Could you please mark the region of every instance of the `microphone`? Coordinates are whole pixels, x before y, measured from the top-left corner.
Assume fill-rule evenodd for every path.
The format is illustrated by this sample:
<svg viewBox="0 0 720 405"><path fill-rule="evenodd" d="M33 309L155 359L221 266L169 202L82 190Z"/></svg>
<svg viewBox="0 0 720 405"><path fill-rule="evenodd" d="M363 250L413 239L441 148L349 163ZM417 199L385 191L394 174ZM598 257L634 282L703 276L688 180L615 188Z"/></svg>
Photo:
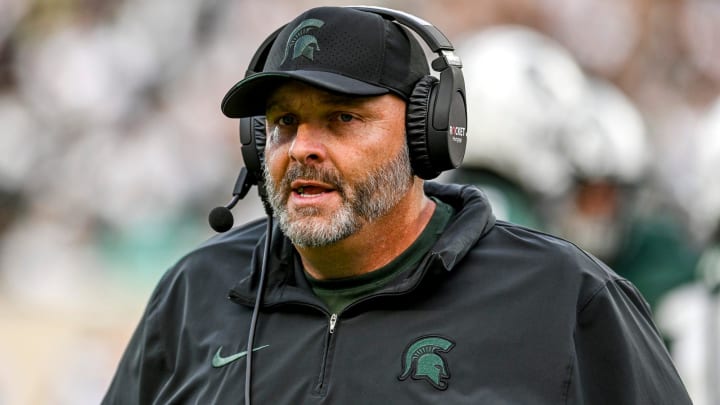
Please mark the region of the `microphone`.
<svg viewBox="0 0 720 405"><path fill-rule="evenodd" d="M234 219L232 214L230 210L236 202L234 197L233 200L226 206L218 206L211 210L208 217L208 221L212 229L219 233L223 233L232 228L234 223Z"/></svg>
<svg viewBox="0 0 720 405"><path fill-rule="evenodd" d="M239 173L233 189L233 196L230 202L224 206L219 206L212 209L209 214L208 221L212 229L219 233L225 232L232 228L234 221L231 211L240 199L244 198L249 190L252 186L254 180L245 167L242 167Z"/></svg>

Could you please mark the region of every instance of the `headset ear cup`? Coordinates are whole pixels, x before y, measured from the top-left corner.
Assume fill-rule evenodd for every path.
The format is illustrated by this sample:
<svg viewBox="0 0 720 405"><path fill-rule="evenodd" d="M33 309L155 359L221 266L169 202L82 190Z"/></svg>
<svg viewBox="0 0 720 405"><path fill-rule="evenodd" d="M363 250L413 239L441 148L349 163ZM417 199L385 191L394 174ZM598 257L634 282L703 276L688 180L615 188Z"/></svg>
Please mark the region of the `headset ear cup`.
<svg viewBox="0 0 720 405"><path fill-rule="evenodd" d="M267 140L266 121L265 116L253 116L253 132L255 143L255 152L258 158L260 165L257 174L258 193L263 204L264 208L268 215L273 216L273 211L268 199L265 184L264 172L265 164L265 157L264 152Z"/></svg>
<svg viewBox="0 0 720 405"><path fill-rule="evenodd" d="M262 173L264 169L264 151L266 143L266 120L264 116L252 116L253 124L253 134L255 142L256 149L256 153L260 164L259 172Z"/></svg>
<svg viewBox="0 0 720 405"><path fill-rule="evenodd" d="M428 121L432 116L431 105L431 101L433 97L433 92L439 80L432 76L425 76L417 82L411 94L407 105L406 118L406 134L411 164L414 173L419 177L427 180L432 179L438 176L441 173L433 167L431 159L428 136Z"/></svg>
<svg viewBox="0 0 720 405"><path fill-rule="evenodd" d="M266 140L265 129L265 120L264 116L254 116L240 119L239 126L241 145L241 151L244 164L252 178L252 183L255 184L262 180L264 159L264 148Z"/></svg>
<svg viewBox="0 0 720 405"><path fill-rule="evenodd" d="M267 139L266 132L266 121L264 116L254 116L240 119L240 126L241 150L245 166L248 170L251 183L258 185L258 192L266 211L268 215L272 215L272 209L267 198L267 194L264 182L264 151Z"/></svg>

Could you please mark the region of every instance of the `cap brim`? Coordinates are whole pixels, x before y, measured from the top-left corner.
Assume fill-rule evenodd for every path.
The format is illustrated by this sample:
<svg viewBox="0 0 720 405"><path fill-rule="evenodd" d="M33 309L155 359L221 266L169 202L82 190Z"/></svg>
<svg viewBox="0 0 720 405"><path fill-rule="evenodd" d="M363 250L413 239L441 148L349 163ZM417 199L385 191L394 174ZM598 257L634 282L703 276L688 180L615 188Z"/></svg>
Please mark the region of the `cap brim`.
<svg viewBox="0 0 720 405"><path fill-rule="evenodd" d="M240 118L265 114L267 98L278 84L288 80L296 80L333 92L361 96L369 96L386 94L391 91L387 88L378 86L332 72L304 70L297 70L288 72L263 72L249 76L241 81L231 88L222 100L221 109L224 114L231 118Z"/></svg>

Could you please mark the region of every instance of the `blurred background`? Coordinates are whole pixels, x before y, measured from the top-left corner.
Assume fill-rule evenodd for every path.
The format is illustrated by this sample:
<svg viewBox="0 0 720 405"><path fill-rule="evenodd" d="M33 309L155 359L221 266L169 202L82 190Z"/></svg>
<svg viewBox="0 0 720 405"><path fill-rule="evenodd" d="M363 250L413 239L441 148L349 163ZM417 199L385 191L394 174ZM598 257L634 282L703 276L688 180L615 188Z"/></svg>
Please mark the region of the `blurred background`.
<svg viewBox="0 0 720 405"><path fill-rule="evenodd" d="M205 220L210 209L228 201L241 163L236 121L225 118L218 107L226 91L241 78L255 49L271 31L313 5L352 5L346 1L249 0L0 0L0 400L0 404L98 404L157 279L183 254L213 234ZM720 2L713 0L395 0L364 3L400 9L430 21L449 37L464 61L469 113L469 150L462 168L442 176L440 180L474 183L486 190L499 217L564 236L603 259L642 290L653 310L659 327L696 405L719 404L718 298L720 286ZM234 211L236 225L264 215L253 191Z"/></svg>

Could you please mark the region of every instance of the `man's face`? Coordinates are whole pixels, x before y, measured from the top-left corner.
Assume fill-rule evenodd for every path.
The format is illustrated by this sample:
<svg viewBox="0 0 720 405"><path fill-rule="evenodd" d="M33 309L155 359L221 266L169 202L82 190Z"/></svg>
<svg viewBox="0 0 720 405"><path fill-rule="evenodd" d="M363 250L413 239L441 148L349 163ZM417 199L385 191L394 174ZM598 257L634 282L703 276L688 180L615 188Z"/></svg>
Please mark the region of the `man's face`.
<svg viewBox="0 0 720 405"><path fill-rule="evenodd" d="M357 232L365 224L390 212L409 189L413 178L409 161L405 136L405 102L393 95L363 98L339 96L296 82L289 82L275 91L269 101L266 114L268 138L265 151L265 180L269 200L279 220L281 229L299 247L319 247L333 244Z"/></svg>

